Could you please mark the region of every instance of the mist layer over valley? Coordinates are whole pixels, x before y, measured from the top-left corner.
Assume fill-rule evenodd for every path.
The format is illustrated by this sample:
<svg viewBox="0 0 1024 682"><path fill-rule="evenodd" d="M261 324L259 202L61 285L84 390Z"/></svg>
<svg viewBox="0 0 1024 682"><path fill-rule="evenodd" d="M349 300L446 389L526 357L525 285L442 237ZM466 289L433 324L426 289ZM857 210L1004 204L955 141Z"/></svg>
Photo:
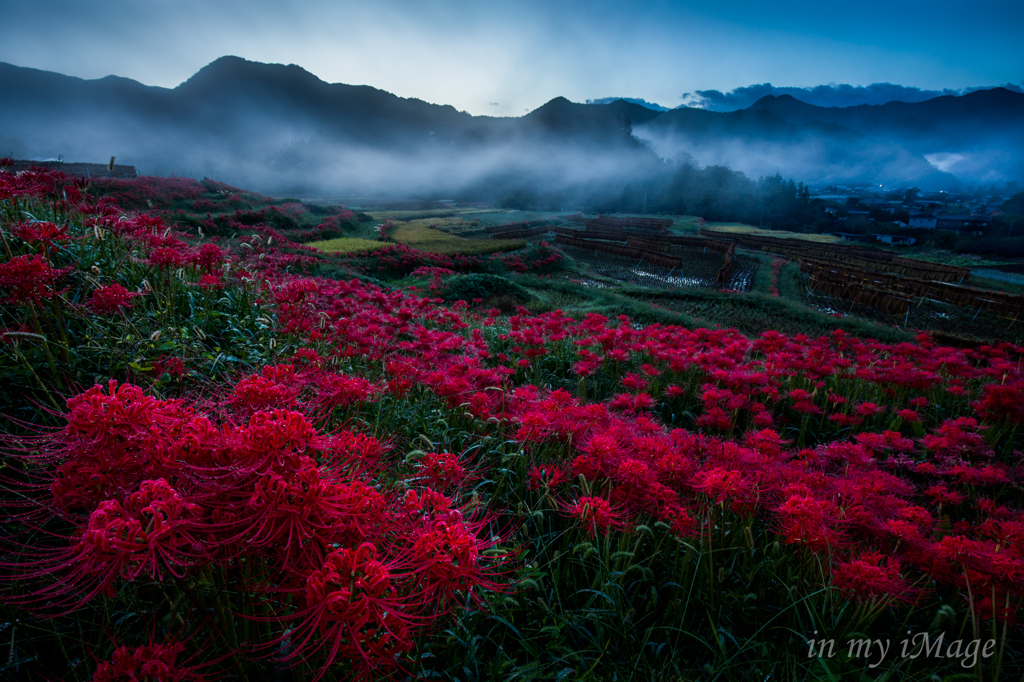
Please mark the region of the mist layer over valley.
<svg viewBox="0 0 1024 682"><path fill-rule="evenodd" d="M637 196L670 182L683 166L727 166L752 178L777 174L805 183L882 183L952 190L961 184L1024 179L1020 153L1024 124L1024 94L998 89L911 103L839 108L815 107L788 96L763 98L747 109L725 113L688 108L660 111L622 100L599 104L576 104L560 97L519 118L476 117L453 108L395 96L372 87L326 83L299 67L257 63L224 56L172 90L112 76L94 82L0 63L0 153L26 158L102 161L112 156L146 174L207 176L270 193L407 196L489 201L518 194L558 208L595 203L597 197Z"/></svg>

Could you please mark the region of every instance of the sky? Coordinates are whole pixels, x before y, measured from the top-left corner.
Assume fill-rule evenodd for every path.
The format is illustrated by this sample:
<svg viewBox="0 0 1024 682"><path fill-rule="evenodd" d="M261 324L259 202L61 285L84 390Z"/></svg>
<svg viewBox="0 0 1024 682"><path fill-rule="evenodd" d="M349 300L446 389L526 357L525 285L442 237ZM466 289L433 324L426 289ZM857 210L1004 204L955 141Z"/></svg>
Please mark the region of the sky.
<svg viewBox="0 0 1024 682"><path fill-rule="evenodd" d="M1024 85L1024 4L1020 0L934 1L866 0L856 3L707 0L687 2L641 2L594 0L517 0L510 2L455 0L377 0L373 2L249 0L0 0L0 61L89 79L118 74L152 86L175 87L218 56L233 55L254 61L299 65L325 81L371 85L399 95L452 106L476 115L519 116L560 95L578 103L611 96L641 98L670 108L685 105L724 110L746 106L761 94L803 92L812 103L842 106L887 98L922 99L931 94L1008 84L1016 89Z"/></svg>

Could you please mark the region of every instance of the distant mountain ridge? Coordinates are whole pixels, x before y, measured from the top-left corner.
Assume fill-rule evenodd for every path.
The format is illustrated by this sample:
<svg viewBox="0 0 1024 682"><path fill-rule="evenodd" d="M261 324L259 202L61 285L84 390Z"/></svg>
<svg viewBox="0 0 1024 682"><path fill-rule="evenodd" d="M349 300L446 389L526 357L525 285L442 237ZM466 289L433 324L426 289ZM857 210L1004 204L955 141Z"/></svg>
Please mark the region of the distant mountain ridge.
<svg viewBox="0 0 1024 682"><path fill-rule="evenodd" d="M915 103L830 109L808 105L788 96L763 98L746 110L723 113L684 108L662 111L624 100L579 105L560 97L519 118L473 116L451 107L398 96L373 87L326 83L297 65L264 64L225 56L209 64L176 88L153 87L115 76L90 81L0 62L0 154L88 161L115 156L145 172L205 174L267 190L308 187L337 188L352 191L452 192L493 183L515 186L532 183L565 188L638 181L664 170L664 159L689 159L704 165L724 164L754 176L778 172L802 181L849 181L949 185L958 181L924 158L931 153L976 160L998 138L1012 139L1023 130L1024 95L1000 89ZM984 172L1024 178L1019 158L1001 158Z"/></svg>
<svg viewBox="0 0 1024 682"><path fill-rule="evenodd" d="M749 109L770 112L793 124L827 123L861 131L883 142L898 144L927 157L955 157L949 170L972 180L1018 179L1024 176L1024 165L1019 150L1024 149L1024 94L999 87L958 96L942 96L916 103L894 102L878 105L863 105L848 107L821 107L805 103L789 95L767 96L754 103Z"/></svg>

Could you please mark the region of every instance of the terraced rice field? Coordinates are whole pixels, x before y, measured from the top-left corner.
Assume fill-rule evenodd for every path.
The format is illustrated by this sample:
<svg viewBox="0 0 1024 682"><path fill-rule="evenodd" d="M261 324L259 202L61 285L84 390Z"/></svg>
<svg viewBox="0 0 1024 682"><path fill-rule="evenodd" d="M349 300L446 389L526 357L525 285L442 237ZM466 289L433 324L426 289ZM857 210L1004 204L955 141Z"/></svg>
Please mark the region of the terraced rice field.
<svg viewBox="0 0 1024 682"><path fill-rule="evenodd" d="M682 287L714 288L716 277L722 262L721 254L688 249L682 252L684 265L682 270L665 268L631 258L569 246L561 247L568 256L594 273L626 283L649 287L667 289ZM736 265L732 279L726 288L744 291L750 288L753 275L757 268L757 260L741 257L736 259Z"/></svg>

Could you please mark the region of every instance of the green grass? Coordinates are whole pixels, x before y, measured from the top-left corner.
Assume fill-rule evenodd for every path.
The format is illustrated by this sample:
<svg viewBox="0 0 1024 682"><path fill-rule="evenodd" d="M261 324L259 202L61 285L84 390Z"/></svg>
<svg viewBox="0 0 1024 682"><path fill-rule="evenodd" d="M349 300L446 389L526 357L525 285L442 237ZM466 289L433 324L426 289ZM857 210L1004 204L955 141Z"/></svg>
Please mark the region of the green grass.
<svg viewBox="0 0 1024 682"><path fill-rule="evenodd" d="M597 313L609 317L625 314L633 321L642 324L678 325L691 328L706 327L736 328L743 334L753 337L769 330L776 330L791 335L803 333L813 337L823 335L839 328L856 337L878 339L892 344L913 340L914 334L891 326L850 316L839 318L812 308L796 298L792 289L800 285L794 280L798 272L788 273L783 269L780 278L781 298L759 293L728 293L700 288L685 288L665 290L629 285L611 289L587 288L566 280L552 280L523 275L510 278L537 294L539 304L527 307L537 313L561 308L566 314L581 317L588 313Z"/></svg>
<svg viewBox="0 0 1024 682"><path fill-rule="evenodd" d="M351 254L358 253L364 253L384 248L389 245L385 242L359 238L352 238L346 237L322 241L312 242L307 245L327 253Z"/></svg>

